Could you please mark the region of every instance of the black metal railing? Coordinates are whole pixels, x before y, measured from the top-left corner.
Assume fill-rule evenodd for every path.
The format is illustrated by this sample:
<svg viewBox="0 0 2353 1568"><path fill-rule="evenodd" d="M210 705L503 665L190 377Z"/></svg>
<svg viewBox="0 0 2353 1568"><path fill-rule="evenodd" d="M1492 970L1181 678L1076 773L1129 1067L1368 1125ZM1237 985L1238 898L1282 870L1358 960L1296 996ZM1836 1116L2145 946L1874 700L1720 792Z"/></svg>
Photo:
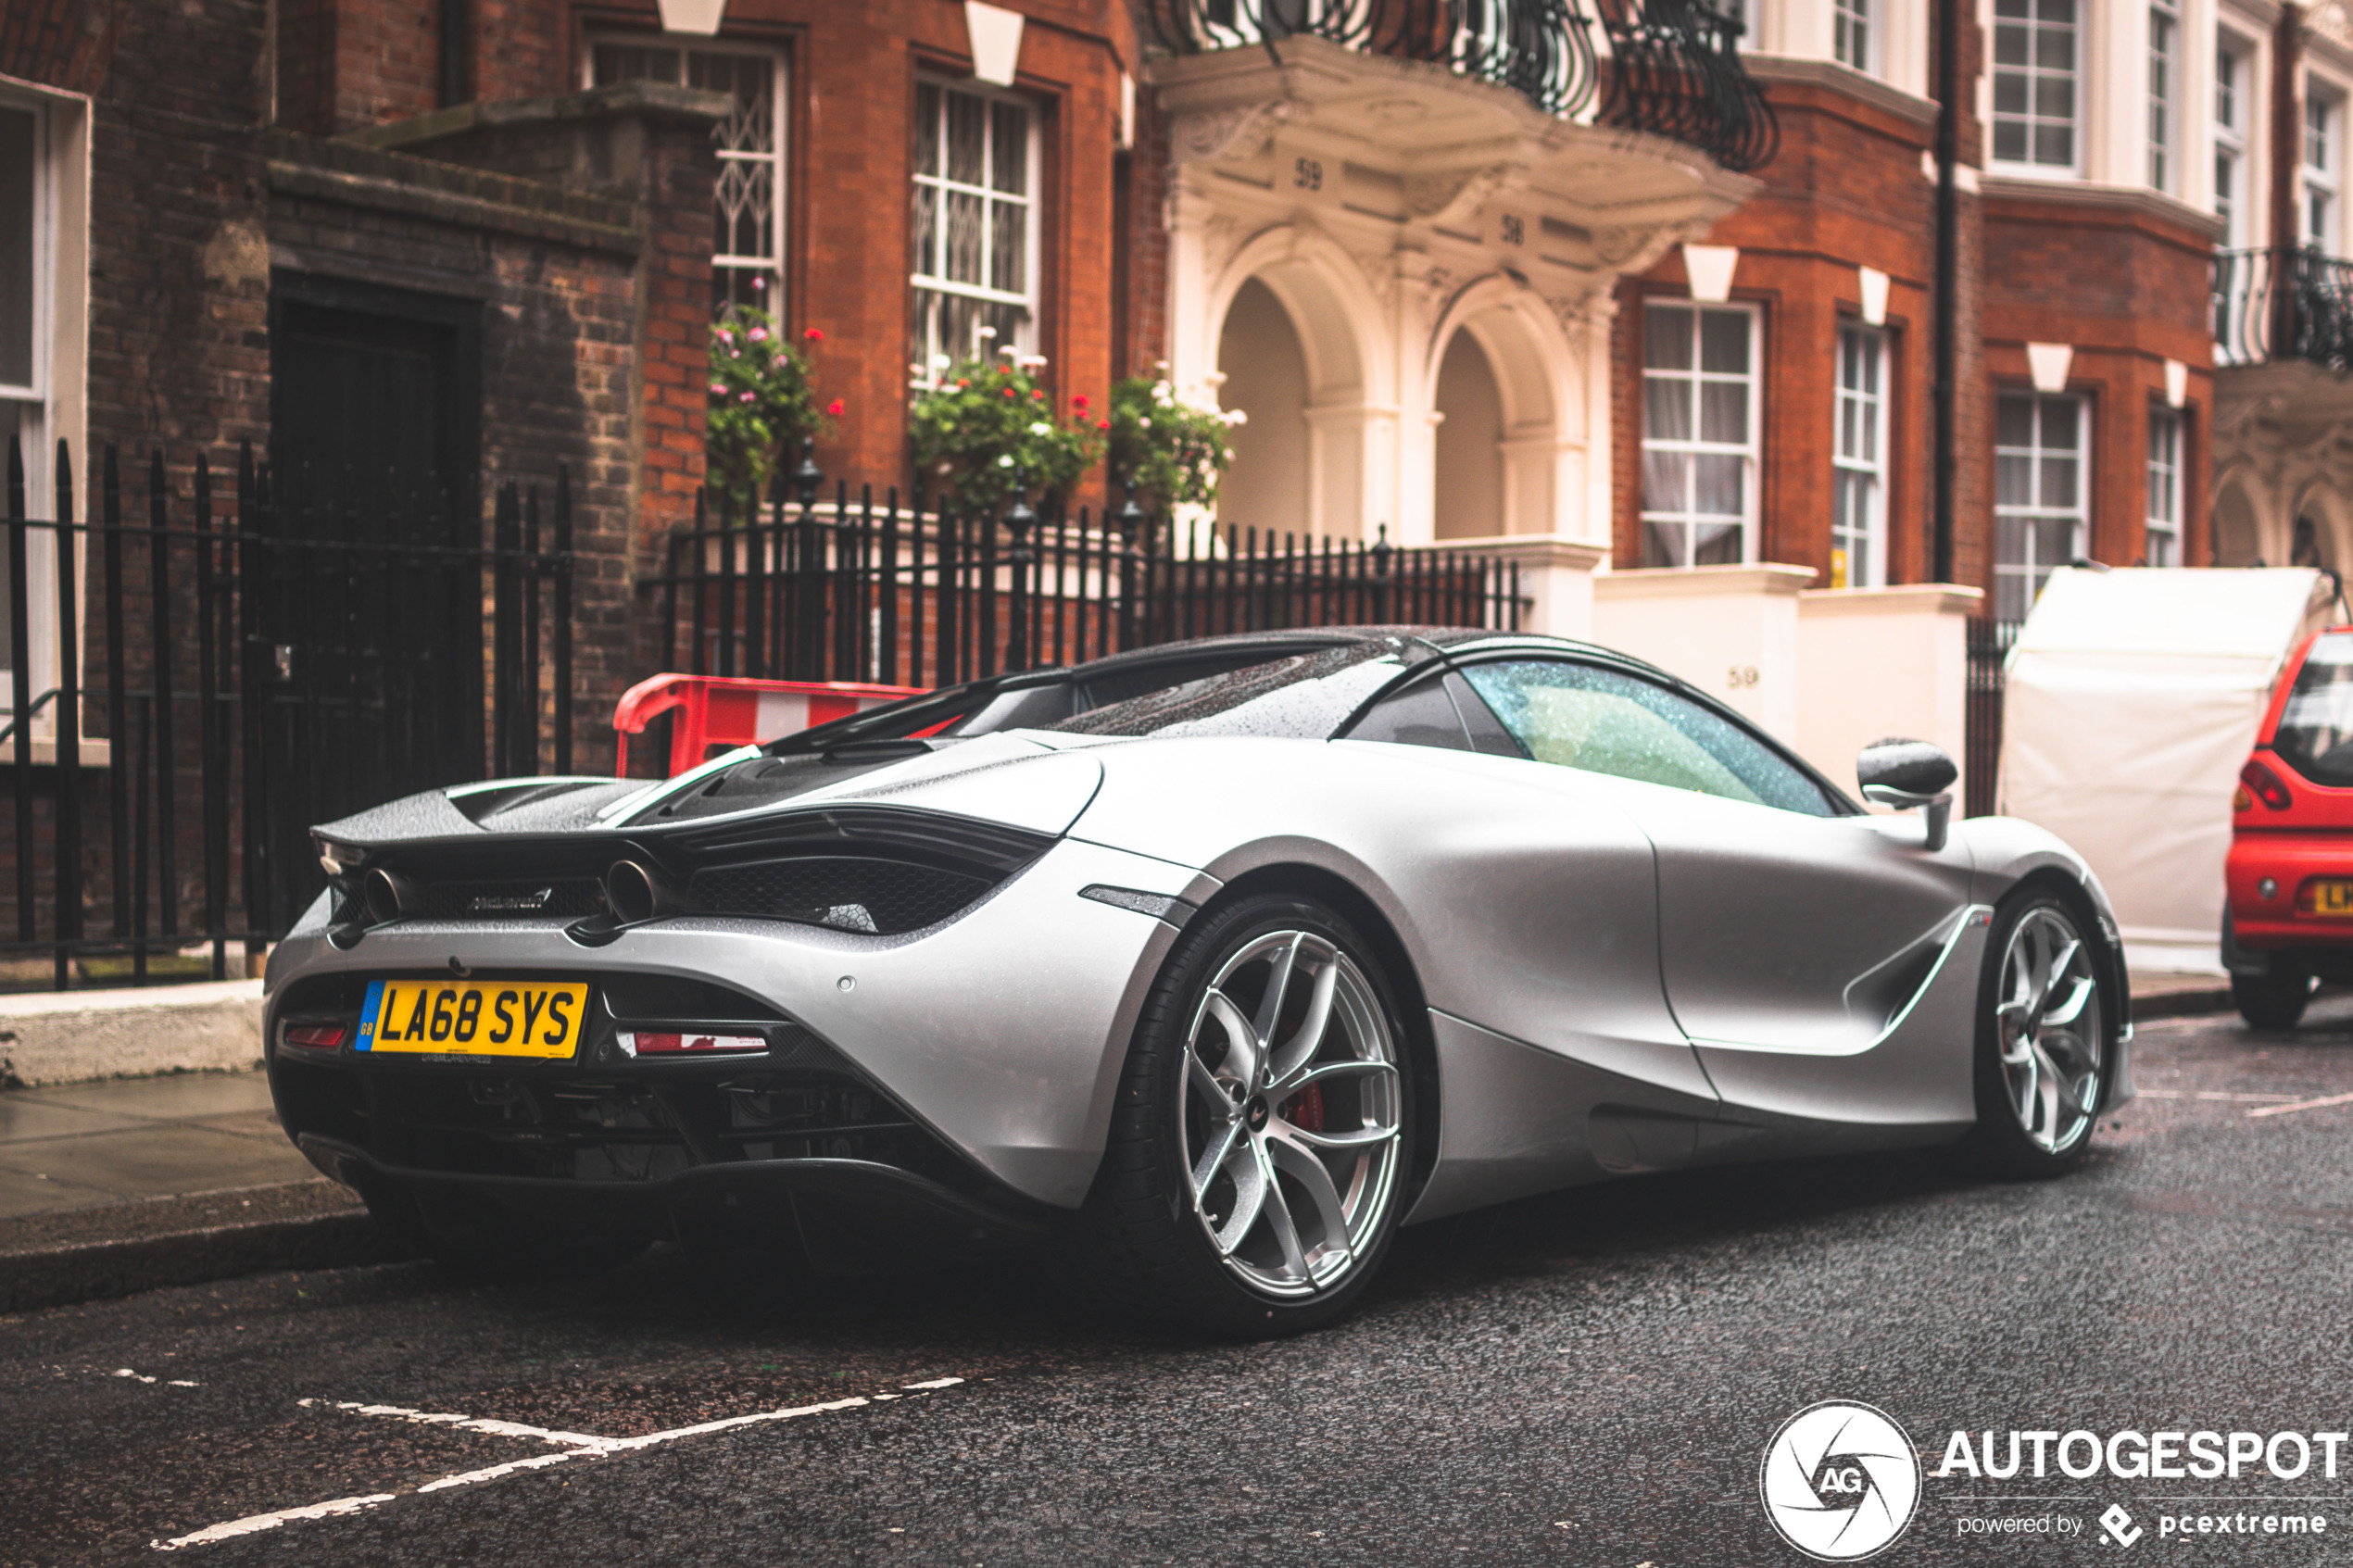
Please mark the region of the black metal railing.
<svg viewBox="0 0 2353 1568"><path fill-rule="evenodd" d="M930 509L925 499L837 483L828 502L805 476L791 497L780 483L764 506L718 508L671 536L665 572L656 580L665 669L700 674L931 686L1218 633L1327 625L1409 623L1517 629L1522 606L1517 566L1463 552L1310 538L1238 526L1176 525L1129 504L1100 517L1088 509L1039 517L1022 505L996 517Z"/></svg>
<svg viewBox="0 0 2353 1568"><path fill-rule="evenodd" d="M223 470L201 453L175 473L158 450L145 463L144 494L126 504L122 466L109 445L80 521L71 453L57 444L51 517L29 516L24 453L10 438L6 501L8 708L0 717L0 762L14 783L13 836L0 846L14 940L0 939L0 987L227 976L233 944L253 950L282 935L324 884L307 831L314 823L411 791L483 776L571 770L571 518L568 483L560 475L543 537L538 493L501 484L488 534L472 499L387 518L382 497L400 495L397 476L280 486L248 445Z"/></svg>
<svg viewBox="0 0 2353 1568"><path fill-rule="evenodd" d="M2023 622L1980 617L1966 621L1965 753L1963 760L1964 816L1994 815L1996 807L2007 660Z"/></svg>
<svg viewBox="0 0 2353 1568"><path fill-rule="evenodd" d="M1176 54L1205 53L1311 36L1370 54L1429 63L1516 90L1547 113L1662 134L1698 147L1730 169L1748 171L1768 163L1778 146L1778 128L1761 87L1741 64L1736 44L1743 28L1709 0L1148 0L1145 9L1156 43Z"/></svg>
<svg viewBox="0 0 2353 1568"><path fill-rule="evenodd" d="M2307 248L2221 250L2214 256L2212 295L2217 362L2221 365L2252 365L2284 359L2301 359L2334 370L2353 370L2353 263Z"/></svg>

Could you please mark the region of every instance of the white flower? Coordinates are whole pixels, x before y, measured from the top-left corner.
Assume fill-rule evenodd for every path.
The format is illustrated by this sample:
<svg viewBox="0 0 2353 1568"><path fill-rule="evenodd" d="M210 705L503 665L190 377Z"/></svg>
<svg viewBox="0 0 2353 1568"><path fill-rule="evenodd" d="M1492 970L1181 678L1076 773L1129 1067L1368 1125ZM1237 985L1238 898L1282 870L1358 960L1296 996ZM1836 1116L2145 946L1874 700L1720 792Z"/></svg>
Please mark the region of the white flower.
<svg viewBox="0 0 2353 1568"><path fill-rule="evenodd" d="M984 325L976 328L976 335L986 339L993 339L998 335L996 328Z"/></svg>
<svg viewBox="0 0 2353 1568"><path fill-rule="evenodd" d="M1152 395L1156 403L1164 406L1172 406L1175 400L1173 388L1169 382L1163 380L1156 383L1152 389Z"/></svg>
<svg viewBox="0 0 2353 1568"><path fill-rule="evenodd" d="M1041 421L1032 423L1028 428L1028 433L1034 436L1047 436L1052 434L1052 428L1050 424Z"/></svg>
<svg viewBox="0 0 2353 1568"><path fill-rule="evenodd" d="M1225 411L1221 416L1224 423L1230 427L1245 425L1247 421L1246 410L1237 408Z"/></svg>
<svg viewBox="0 0 2353 1568"><path fill-rule="evenodd" d="M1001 468L1012 468L1014 461L1010 454L999 457L998 465Z"/></svg>
<svg viewBox="0 0 2353 1568"><path fill-rule="evenodd" d="M951 362L947 355L936 353L929 357L929 368L935 371L944 371L950 368Z"/></svg>
<svg viewBox="0 0 2353 1568"><path fill-rule="evenodd" d="M1151 422L1149 418L1139 416L1138 420L1139 429L1151 429Z"/></svg>

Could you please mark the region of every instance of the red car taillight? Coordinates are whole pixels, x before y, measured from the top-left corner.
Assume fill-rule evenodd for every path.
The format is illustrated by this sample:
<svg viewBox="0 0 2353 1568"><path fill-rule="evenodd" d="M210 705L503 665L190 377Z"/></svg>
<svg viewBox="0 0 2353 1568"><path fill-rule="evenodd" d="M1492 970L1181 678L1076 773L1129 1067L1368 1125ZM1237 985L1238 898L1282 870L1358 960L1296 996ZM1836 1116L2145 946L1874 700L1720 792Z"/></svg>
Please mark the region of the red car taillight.
<svg viewBox="0 0 2353 1568"><path fill-rule="evenodd" d="M2282 780L2259 760L2250 759L2241 770L2240 780L2244 789L2272 810L2284 810L2293 804L2293 797Z"/></svg>
<svg viewBox="0 0 2353 1568"><path fill-rule="evenodd" d="M284 1027L283 1037L287 1045L313 1050L336 1050L342 1047L347 1037L346 1026L339 1022L321 1022L317 1023L290 1023Z"/></svg>

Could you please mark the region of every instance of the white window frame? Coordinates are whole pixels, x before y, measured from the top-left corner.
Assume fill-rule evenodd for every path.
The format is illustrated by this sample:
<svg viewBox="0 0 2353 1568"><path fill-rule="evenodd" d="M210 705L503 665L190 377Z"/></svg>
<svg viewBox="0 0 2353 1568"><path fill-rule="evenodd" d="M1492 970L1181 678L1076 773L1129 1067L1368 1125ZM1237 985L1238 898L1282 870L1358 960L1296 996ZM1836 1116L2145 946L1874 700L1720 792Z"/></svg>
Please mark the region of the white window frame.
<svg viewBox="0 0 2353 1568"><path fill-rule="evenodd" d="M2182 567L2183 480L2186 420L2183 412L2153 401L2150 408L2146 483L2145 563L2151 568Z"/></svg>
<svg viewBox="0 0 2353 1568"><path fill-rule="evenodd" d="M1834 384L1832 551L1829 587L1884 587L1886 581L1886 501L1889 370L1888 333L1857 321L1841 320L1836 332ZM1860 496L1860 508L1849 509L1847 497Z"/></svg>
<svg viewBox="0 0 2353 1568"><path fill-rule="evenodd" d="M1739 531L1741 564L1756 560L1758 498L1760 488L1762 380L1765 350L1762 312L1749 303L1705 304L1664 296L1645 303L1642 343L1643 420L1642 449L1644 460L1642 521L1643 564L1650 565L1650 533L1653 527L1681 529L1680 566L1696 566L1694 534L1699 527L1733 523ZM1739 515L1651 509L1648 478L1649 458L1653 453L1695 457L1730 457L1740 459L1742 499ZM1737 314L1747 320L1747 370L1740 374L1706 371L1701 368L1701 319L1708 314ZM1701 390L1707 383L1745 384L1746 430L1740 443L1709 442L1700 439ZM1648 315L1667 309L1692 315L1692 354L1689 370L1654 371L1647 361ZM1651 433L1647 412L1651 382L1669 379L1689 382L1692 425L1690 438L1661 438ZM1696 495L1696 475L1687 481L1687 496Z"/></svg>
<svg viewBox="0 0 2353 1568"><path fill-rule="evenodd" d="M1879 75L1881 71L1883 22L1880 0L1832 0L1832 56L1837 62L1868 75ZM1858 32L1860 47L1856 46Z"/></svg>
<svg viewBox="0 0 2353 1568"><path fill-rule="evenodd" d="M1040 254L1043 162L1040 105L1019 92L993 90L971 82L923 77L920 84L939 92L938 112L944 119L950 93L1020 107L1026 119L1025 194L1019 197L950 181L944 165L936 176L920 173L920 161L910 169L909 201L918 187L928 186L937 193L935 236L945 245L947 194L978 194L983 202L981 253L986 267L989 247L990 213L996 206L1018 200L1023 205L1024 288L1016 291L951 280L910 263L910 279L913 298L911 371L917 384L929 384L943 368L939 359L988 358L1009 346L1021 356L1034 355L1042 311ZM1012 343L983 340L989 332L976 320L975 343L950 345L937 339L941 303L951 295L1018 312ZM987 137L981 160L985 180L994 162L995 115L983 116ZM945 147L945 125L923 128L923 133L937 135Z"/></svg>
<svg viewBox="0 0 2353 1568"><path fill-rule="evenodd" d="M33 359L30 382L0 387L0 401L11 406L23 452L23 511L39 521L57 518L57 443L63 439L73 457L76 517L82 517L91 461L82 439L82 354L90 291L87 287L87 225L90 221L90 101L0 79L0 104L33 114ZM25 686L36 699L57 684L57 533L35 528L26 538L26 648L31 658ZM31 723L35 761L54 760L60 708L52 700ZM12 646L0 629L0 722L12 711ZM83 766L107 766L106 742L82 738ZM88 551L82 538L74 538L75 560ZM13 754L14 740L0 747L0 762ZM87 638L74 639L87 661ZM0 438L0 467L8 458ZM87 607L78 607L78 619L87 619Z"/></svg>
<svg viewBox="0 0 2353 1568"><path fill-rule="evenodd" d="M2094 474L2092 408L2088 396L2072 393L2047 394L2007 386L1997 392L1994 567L1994 614L2004 620L2023 620L2054 566L2083 557L2089 526L2089 502ZM2046 406L2064 403L2074 408L2076 430L2074 497L2071 504L2049 504L2041 490L2045 454L2063 454L2064 448L2044 446L2042 411ZM2036 412L2031 446L2020 447L2001 445L1999 404L2013 398L2029 399ZM2001 496L2001 468L2005 458L2029 460L2035 494L2025 503L2005 503ZM2066 542L2058 562L2045 565L2039 561L2045 529L2064 529ZM2025 548L2012 558L2005 523L2018 523ZM2016 616L2007 615L2006 587L2022 583L2022 597Z"/></svg>
<svg viewBox="0 0 2353 1568"><path fill-rule="evenodd" d="M2215 58L2214 163L2213 209L2225 222L2221 245L2226 249L2245 248L2246 214L2244 191L2247 147L2245 119L2253 104L2246 89L2252 50L2235 35L2218 35Z"/></svg>
<svg viewBox="0 0 2353 1568"><path fill-rule="evenodd" d="M679 84L685 84L690 53L766 60L771 65L772 147L749 152L727 145L731 121L713 128L721 182L730 163L770 165L771 208L768 225L771 257L714 251L711 260L714 275L714 314L718 313L722 278L732 273L766 281L766 288L752 287L750 299L740 298L735 287L724 290L725 298L750 304L766 295L760 307L781 321L786 267L786 223L790 110L788 65L783 51L769 46L698 34L602 32L591 35L584 60L585 86L597 86L598 52L603 48L671 51L676 56Z"/></svg>
<svg viewBox="0 0 2353 1568"><path fill-rule="evenodd" d="M2181 16L2175 0L2148 0L2147 178L2151 189L2170 193L2178 187L2182 118Z"/></svg>
<svg viewBox="0 0 2353 1568"><path fill-rule="evenodd" d="M1994 49L1985 75L1993 94L1986 132L1990 162L2002 169L2048 178L2080 175L2084 168L2085 98L2090 74L2086 69L2089 0L2075 0L2075 19L2069 22L2042 20L2041 8L2055 0L1995 0L1993 31ZM2040 114L2037 103L2040 82L2060 77L2070 83L2070 114L2064 119ZM2071 63L2063 72L2039 65L2040 41L2045 32L2064 32L2071 41ZM2065 126L2070 157L2063 162L2042 161L2035 157L2039 128ZM2026 90L2024 113L2005 113L1999 107L2004 76L2023 76ZM2007 157L2000 150L2002 127L2012 123L2024 126L2024 157ZM2024 29L2025 61L2003 65L2001 56L2005 31ZM2010 4L2025 5L2029 13L2026 18L2003 17L2002 6Z"/></svg>
<svg viewBox="0 0 2353 1568"><path fill-rule="evenodd" d="M2334 255L2341 217L2339 206L2344 95L2317 78L2307 76L2305 107L2299 130L2299 171L2303 187L2297 234L2302 244Z"/></svg>

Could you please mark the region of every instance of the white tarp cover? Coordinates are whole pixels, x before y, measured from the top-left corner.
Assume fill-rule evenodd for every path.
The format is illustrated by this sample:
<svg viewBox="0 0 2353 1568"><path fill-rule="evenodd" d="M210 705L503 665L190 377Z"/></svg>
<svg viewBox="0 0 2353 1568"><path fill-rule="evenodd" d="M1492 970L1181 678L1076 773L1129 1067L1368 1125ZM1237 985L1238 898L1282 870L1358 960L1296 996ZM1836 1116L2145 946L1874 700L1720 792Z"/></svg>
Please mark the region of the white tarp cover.
<svg viewBox="0 0 2353 1568"><path fill-rule="evenodd" d="M2217 969L2232 794L2284 659L2303 634L2324 620L2334 597L2319 571L2293 569L2057 571L2023 625L2007 666L1999 776L2000 810L2056 832L2087 859L2110 897L2135 968Z"/></svg>

